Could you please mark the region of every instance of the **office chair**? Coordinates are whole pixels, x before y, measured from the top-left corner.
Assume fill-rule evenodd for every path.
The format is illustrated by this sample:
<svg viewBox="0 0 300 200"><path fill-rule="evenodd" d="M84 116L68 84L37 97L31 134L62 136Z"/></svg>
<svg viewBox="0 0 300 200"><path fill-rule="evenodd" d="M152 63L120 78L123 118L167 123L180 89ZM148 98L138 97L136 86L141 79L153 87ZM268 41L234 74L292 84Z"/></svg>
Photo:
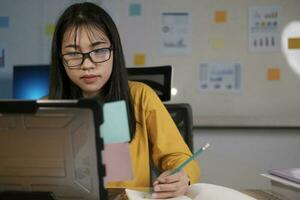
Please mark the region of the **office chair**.
<svg viewBox="0 0 300 200"><path fill-rule="evenodd" d="M193 136L192 131L193 125L192 110L190 104L184 103L176 103L174 104L164 104L169 112L176 125L180 132L184 140L190 149L193 154Z"/></svg>
<svg viewBox="0 0 300 200"><path fill-rule="evenodd" d="M161 66L141 67L133 67L127 68L128 76L129 80L142 82L146 84L152 88L157 94L161 100L162 101L166 101L170 100L171 96L171 84L172 68L169 64L165 66Z"/></svg>

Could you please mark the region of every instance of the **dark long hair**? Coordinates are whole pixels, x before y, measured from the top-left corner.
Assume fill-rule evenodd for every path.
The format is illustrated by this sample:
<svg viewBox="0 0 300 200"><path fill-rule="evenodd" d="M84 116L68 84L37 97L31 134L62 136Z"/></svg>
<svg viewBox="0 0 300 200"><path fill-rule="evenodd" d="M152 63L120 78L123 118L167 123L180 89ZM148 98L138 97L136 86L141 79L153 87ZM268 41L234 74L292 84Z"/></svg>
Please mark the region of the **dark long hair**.
<svg viewBox="0 0 300 200"><path fill-rule="evenodd" d="M103 87L101 96L104 97L105 102L122 100L126 101L131 139L134 137L136 120L135 118L133 101L129 89L127 73L124 56L119 34L116 26L111 17L100 7L92 3L85 2L72 5L65 10L58 20L54 33L52 43L51 66L49 95L49 99L75 99L83 97L81 89L70 80L64 68L61 55L62 43L64 35L70 28L74 28L76 34L78 28L83 26L86 27L91 34L97 34L92 32L92 30L97 29L103 32L109 39L113 48L113 64L111 76L107 82Z"/></svg>

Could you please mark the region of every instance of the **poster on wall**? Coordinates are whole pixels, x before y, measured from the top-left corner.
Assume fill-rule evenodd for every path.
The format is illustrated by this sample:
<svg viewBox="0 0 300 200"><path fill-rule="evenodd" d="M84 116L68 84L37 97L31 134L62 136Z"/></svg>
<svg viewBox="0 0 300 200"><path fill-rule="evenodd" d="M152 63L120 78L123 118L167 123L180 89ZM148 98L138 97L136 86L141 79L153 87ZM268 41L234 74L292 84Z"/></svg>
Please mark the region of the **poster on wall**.
<svg viewBox="0 0 300 200"><path fill-rule="evenodd" d="M5 67L5 63L6 51L5 45L1 42L0 43L0 68L4 68Z"/></svg>
<svg viewBox="0 0 300 200"><path fill-rule="evenodd" d="M249 7L248 26L248 44L250 52L272 52L280 50L280 42L281 42L279 25L280 17L279 11L281 7L277 6L253 6Z"/></svg>
<svg viewBox="0 0 300 200"><path fill-rule="evenodd" d="M192 39L191 30L191 13L185 12L163 12L161 15L161 45L162 53L166 55L186 55L191 53L191 37Z"/></svg>
<svg viewBox="0 0 300 200"><path fill-rule="evenodd" d="M225 61L210 61L208 62L204 62L200 63L199 68L199 90L202 92L240 92L241 86L241 64L237 62Z"/></svg>

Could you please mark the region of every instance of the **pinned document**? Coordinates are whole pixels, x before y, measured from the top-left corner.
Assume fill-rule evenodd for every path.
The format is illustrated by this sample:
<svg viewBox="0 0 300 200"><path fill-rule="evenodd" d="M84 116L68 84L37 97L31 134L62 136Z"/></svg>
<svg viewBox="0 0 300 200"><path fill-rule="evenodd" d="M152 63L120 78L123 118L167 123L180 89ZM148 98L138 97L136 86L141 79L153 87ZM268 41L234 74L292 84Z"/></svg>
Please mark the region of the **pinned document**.
<svg viewBox="0 0 300 200"><path fill-rule="evenodd" d="M5 66L5 59L6 55L5 57L6 51L6 44L0 42L0 68L4 68Z"/></svg>
<svg viewBox="0 0 300 200"><path fill-rule="evenodd" d="M280 24L281 18L280 7L276 6L249 6L248 23L248 44L250 52L272 52L280 50L280 45L281 35Z"/></svg>
<svg viewBox="0 0 300 200"><path fill-rule="evenodd" d="M105 103L103 107L103 111L104 121L100 128L101 137L104 139L104 143L106 144L119 143L126 142L130 141L130 134L129 129L127 112L126 105L125 101L117 101L115 102Z"/></svg>

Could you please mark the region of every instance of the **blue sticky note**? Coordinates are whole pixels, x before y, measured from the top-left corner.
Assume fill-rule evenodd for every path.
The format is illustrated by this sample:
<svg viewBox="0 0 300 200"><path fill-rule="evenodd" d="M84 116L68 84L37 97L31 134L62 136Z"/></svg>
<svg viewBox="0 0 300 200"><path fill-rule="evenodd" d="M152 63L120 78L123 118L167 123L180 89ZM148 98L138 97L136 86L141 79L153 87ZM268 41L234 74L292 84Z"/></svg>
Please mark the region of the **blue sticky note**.
<svg viewBox="0 0 300 200"><path fill-rule="evenodd" d="M132 16L139 16L141 15L141 11L142 7L141 4L136 3L132 3L131 5L130 3L129 11L129 15Z"/></svg>
<svg viewBox="0 0 300 200"><path fill-rule="evenodd" d="M105 103L103 107L103 111L104 121L100 128L101 137L104 139L104 143L106 144L119 143L126 142L130 141L130 135L128 121L127 111L125 101L117 101L115 102Z"/></svg>
<svg viewBox="0 0 300 200"><path fill-rule="evenodd" d="M5 16L0 16L0 28L8 28L9 26L9 17Z"/></svg>

